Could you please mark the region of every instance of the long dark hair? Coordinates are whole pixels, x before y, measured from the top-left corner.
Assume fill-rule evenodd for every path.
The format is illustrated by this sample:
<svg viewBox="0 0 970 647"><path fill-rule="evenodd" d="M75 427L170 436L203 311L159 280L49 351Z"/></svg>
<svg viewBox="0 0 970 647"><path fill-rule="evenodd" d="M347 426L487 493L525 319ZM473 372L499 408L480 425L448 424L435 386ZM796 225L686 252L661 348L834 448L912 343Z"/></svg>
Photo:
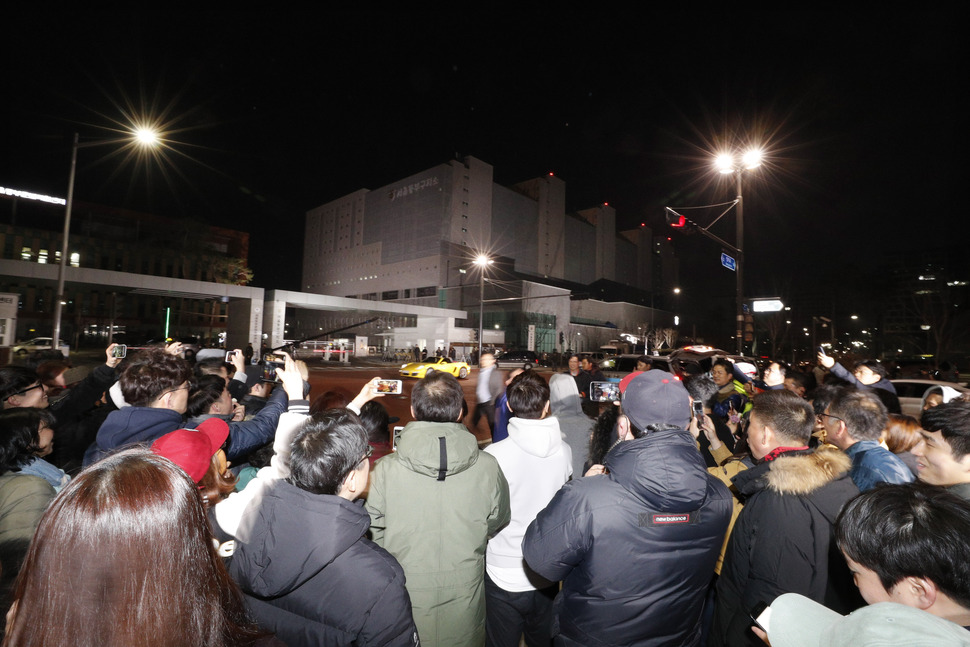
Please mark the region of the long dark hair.
<svg viewBox="0 0 970 647"><path fill-rule="evenodd" d="M16 584L17 607L3 646L80 645L157 645L226 647L251 644L263 634L247 620L241 596L211 544L207 520L196 485L176 464L145 449L133 449L114 454L83 471L53 501L39 523Z"/></svg>

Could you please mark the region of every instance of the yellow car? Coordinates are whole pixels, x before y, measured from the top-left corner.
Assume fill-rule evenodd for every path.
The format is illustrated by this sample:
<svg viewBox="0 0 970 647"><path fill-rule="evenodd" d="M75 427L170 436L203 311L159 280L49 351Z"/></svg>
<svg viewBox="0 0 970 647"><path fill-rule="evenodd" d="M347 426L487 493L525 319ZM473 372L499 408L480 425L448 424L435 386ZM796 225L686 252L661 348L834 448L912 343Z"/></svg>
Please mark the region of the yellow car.
<svg viewBox="0 0 970 647"><path fill-rule="evenodd" d="M401 376L408 377L422 378L437 371L447 372L458 378L466 378L469 373L469 368L467 363L459 361L453 361L446 357L437 357L439 358L428 357L424 361L406 364L402 366L399 372Z"/></svg>

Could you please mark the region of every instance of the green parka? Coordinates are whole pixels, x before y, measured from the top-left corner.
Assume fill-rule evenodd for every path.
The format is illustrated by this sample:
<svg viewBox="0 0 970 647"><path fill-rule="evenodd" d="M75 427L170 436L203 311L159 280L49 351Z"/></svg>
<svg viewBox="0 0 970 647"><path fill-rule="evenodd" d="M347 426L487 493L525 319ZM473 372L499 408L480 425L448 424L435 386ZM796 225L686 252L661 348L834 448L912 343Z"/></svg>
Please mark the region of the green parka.
<svg viewBox="0 0 970 647"><path fill-rule="evenodd" d="M478 448L477 440L463 424L454 423L410 422L403 430L397 451L379 460L373 473L367 501L373 540L397 558L404 570L415 622L423 647L479 647L485 643L484 558L487 540L510 521L509 486L496 460Z"/></svg>

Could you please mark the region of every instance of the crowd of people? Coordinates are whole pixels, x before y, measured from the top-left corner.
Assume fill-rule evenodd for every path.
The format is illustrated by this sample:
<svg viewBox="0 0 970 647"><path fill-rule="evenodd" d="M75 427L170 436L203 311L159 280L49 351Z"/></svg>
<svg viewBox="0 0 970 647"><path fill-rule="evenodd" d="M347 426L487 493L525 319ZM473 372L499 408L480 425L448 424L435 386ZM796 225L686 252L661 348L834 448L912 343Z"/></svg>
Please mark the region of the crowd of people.
<svg viewBox="0 0 970 647"><path fill-rule="evenodd" d="M63 384L63 367L0 367L0 603L7 612L3 645L311 645L468 646L757 645L970 644L970 404L954 392L927 399L920 420L903 415L882 364L867 360L850 369L821 353L816 374L799 373L777 360L753 377L725 358L714 362L710 372L683 378L641 362L609 398L592 397L603 377L593 363L571 356L567 371L549 376L527 365L504 376L491 353L483 353L473 403L453 376L439 371L416 382L410 394L411 420L393 443L375 377L355 395L336 389L311 394L306 366L288 356L271 377L249 365L243 352L187 363L177 343L117 359L109 346L103 363L76 385ZM493 438L481 444L473 431L484 417Z"/></svg>

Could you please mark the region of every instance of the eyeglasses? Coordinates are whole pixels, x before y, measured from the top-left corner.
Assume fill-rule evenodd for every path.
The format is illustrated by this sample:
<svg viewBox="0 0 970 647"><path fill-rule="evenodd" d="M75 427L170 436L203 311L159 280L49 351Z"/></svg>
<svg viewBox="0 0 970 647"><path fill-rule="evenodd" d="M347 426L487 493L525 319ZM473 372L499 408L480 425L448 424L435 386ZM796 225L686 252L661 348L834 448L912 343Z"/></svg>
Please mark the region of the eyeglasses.
<svg viewBox="0 0 970 647"><path fill-rule="evenodd" d="M14 395L23 395L35 389L39 388L43 389L46 387L41 383L37 383L13 394Z"/></svg>
<svg viewBox="0 0 970 647"><path fill-rule="evenodd" d="M173 393L182 390L189 390L191 386L190 384L185 384L185 385L163 392L162 396L166 393Z"/></svg>
<svg viewBox="0 0 970 647"><path fill-rule="evenodd" d="M368 459L372 456L374 450L372 446L369 445L367 450L363 457L358 461L358 465L359 464Z"/></svg>
<svg viewBox="0 0 970 647"><path fill-rule="evenodd" d="M817 420L821 423L823 417L831 418L840 421L845 421L841 418L830 414L824 413L820 413L816 415Z"/></svg>

